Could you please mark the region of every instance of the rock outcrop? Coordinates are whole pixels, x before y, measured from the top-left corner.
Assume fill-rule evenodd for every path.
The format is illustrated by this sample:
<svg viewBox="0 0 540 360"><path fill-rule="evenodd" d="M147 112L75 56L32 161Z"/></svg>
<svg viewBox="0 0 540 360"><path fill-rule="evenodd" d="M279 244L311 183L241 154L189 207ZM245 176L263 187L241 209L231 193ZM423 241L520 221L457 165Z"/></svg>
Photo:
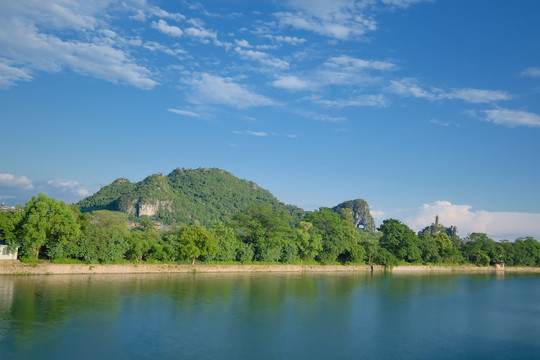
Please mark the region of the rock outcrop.
<svg viewBox="0 0 540 360"><path fill-rule="evenodd" d="M348 201L342 203L333 208L334 211L339 212L343 209L351 209L356 228L362 229L369 232L375 232L376 228L374 220L370 213L368 204L365 200L361 199L357 199Z"/></svg>

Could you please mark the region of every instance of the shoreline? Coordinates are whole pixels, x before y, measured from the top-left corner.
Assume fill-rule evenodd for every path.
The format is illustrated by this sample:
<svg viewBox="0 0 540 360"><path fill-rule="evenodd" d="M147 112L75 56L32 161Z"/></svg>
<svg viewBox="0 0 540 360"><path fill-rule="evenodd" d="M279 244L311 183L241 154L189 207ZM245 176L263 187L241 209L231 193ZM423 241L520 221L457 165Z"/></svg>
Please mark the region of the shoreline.
<svg viewBox="0 0 540 360"><path fill-rule="evenodd" d="M485 267L469 266L445 266L423 265L396 266L391 269L380 265L291 265L285 264L265 265L192 265L158 264L53 264L49 263L31 264L12 261L0 263L0 275L53 275L68 274L72 275L81 274L127 274L172 273L223 273L286 272L347 272L351 273L358 272L366 273L371 272L381 273L385 272L394 273L498 273L504 272L515 273L540 273L540 267L515 267L493 266Z"/></svg>

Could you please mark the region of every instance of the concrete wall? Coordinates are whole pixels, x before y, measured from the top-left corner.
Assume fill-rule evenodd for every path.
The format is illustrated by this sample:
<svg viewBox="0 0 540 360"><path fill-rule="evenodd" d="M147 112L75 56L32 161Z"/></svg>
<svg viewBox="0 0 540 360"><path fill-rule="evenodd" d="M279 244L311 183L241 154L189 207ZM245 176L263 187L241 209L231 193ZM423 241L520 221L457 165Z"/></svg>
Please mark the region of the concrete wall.
<svg viewBox="0 0 540 360"><path fill-rule="evenodd" d="M11 252L8 245L4 245L0 244L0 261L3 260L16 260L18 251L16 250L15 252Z"/></svg>

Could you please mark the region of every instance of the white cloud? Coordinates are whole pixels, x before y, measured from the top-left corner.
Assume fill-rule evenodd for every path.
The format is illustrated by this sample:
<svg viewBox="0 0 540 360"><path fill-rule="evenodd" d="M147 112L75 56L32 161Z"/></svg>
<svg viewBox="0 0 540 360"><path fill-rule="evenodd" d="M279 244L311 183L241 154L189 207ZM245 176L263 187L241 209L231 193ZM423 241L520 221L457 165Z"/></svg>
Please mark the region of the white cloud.
<svg viewBox="0 0 540 360"><path fill-rule="evenodd" d="M115 83L120 82L146 89L156 86L157 82L152 79L150 71L144 67L136 64L127 51L121 48L126 45L134 45L133 42L119 37L113 37L104 20L103 13L109 5L108 1L85 2L53 0L49 1L12 2L8 1L0 2L0 56L9 61L9 68L19 68L24 73L14 74L12 70L4 68L2 72L11 71L11 76L2 76L4 84L11 87L16 80L29 80L30 71L60 72L65 67L77 72ZM69 35L64 39L52 34L51 30L70 29L74 31L63 33Z"/></svg>
<svg viewBox="0 0 540 360"><path fill-rule="evenodd" d="M268 133L260 131L255 131L247 130L246 133L254 136L263 137L268 136Z"/></svg>
<svg viewBox="0 0 540 360"><path fill-rule="evenodd" d="M167 35L174 37L181 37L183 34L183 32L179 27L175 26L171 26L167 24L164 20L161 19L157 22L153 21L151 25L153 29L154 28L158 30Z"/></svg>
<svg viewBox="0 0 540 360"><path fill-rule="evenodd" d="M319 121L327 122L331 122L335 123L344 121L347 119L344 117L338 116L334 116L316 113L305 113L304 115Z"/></svg>
<svg viewBox="0 0 540 360"><path fill-rule="evenodd" d="M223 104L241 109L256 106L260 106L275 105L276 103L272 100L249 90L245 87L235 82L231 79L204 73L184 81L184 82L191 86L197 97L195 100L201 102L207 102L217 104Z"/></svg>
<svg viewBox="0 0 540 360"><path fill-rule="evenodd" d="M252 47L247 40L241 39L243 40L235 40L236 45L240 46L241 47L251 48Z"/></svg>
<svg viewBox="0 0 540 360"><path fill-rule="evenodd" d="M308 88L310 87L310 83L295 76L281 76L279 79L273 82L273 86L293 91L303 90Z"/></svg>
<svg viewBox="0 0 540 360"><path fill-rule="evenodd" d="M265 137L269 135L267 132L257 131L248 130L244 131L239 131L237 130L232 132L235 134L245 134L260 137Z"/></svg>
<svg viewBox="0 0 540 360"><path fill-rule="evenodd" d="M276 58L271 57L270 55L264 52L247 49L247 50L240 47L235 47L235 51L243 57L249 59L257 61L264 65L265 65L280 69L286 69L289 67L289 63Z"/></svg>
<svg viewBox="0 0 540 360"><path fill-rule="evenodd" d="M108 8L111 2L106 0L94 1L47 0L49 1L35 0L28 0L24 1L0 1L0 18L5 18L15 17L27 19L46 28L58 30L64 29L83 30L89 29L93 30L99 23L97 16Z"/></svg>
<svg viewBox="0 0 540 360"><path fill-rule="evenodd" d="M48 180L47 184L64 192L68 191L80 197L86 197L91 193L87 189L80 185L77 181L69 180Z"/></svg>
<svg viewBox="0 0 540 360"><path fill-rule="evenodd" d="M436 119L433 119L429 120L429 122L437 125L446 127L450 126L450 123L448 122L441 121Z"/></svg>
<svg viewBox="0 0 540 360"><path fill-rule="evenodd" d="M376 30L376 21L362 13L362 3L358 3L353 0L335 0L331 1L323 0L292 0L288 2L294 10L274 14L281 26L290 26L295 28L314 32L329 37L340 40L346 40L363 36L366 32Z"/></svg>
<svg viewBox="0 0 540 360"><path fill-rule="evenodd" d="M17 176L10 174L6 173L2 173L1 175L0 173L0 185L4 186L15 187L21 188L25 190L30 190L34 188L34 186L31 180L30 180L25 176Z"/></svg>
<svg viewBox="0 0 540 360"><path fill-rule="evenodd" d="M301 38L288 36L284 36L280 35L279 36L269 35L265 35L265 37L273 40L280 43L286 43L290 45L295 45L293 46L299 45L307 41L305 40L307 39Z"/></svg>
<svg viewBox="0 0 540 360"><path fill-rule="evenodd" d="M436 96L430 92L425 90L419 86L416 80L412 78L406 78L398 81L394 80L393 79L390 83L389 89L390 91L403 96L410 96L418 98L424 98L430 100L435 100Z"/></svg>
<svg viewBox="0 0 540 360"><path fill-rule="evenodd" d="M449 91L445 91L437 88L430 88L428 91L419 85L417 80L413 78L403 78L405 79L391 81L388 90L399 95L411 97L422 98L432 101L438 101L448 99L458 99L470 103L492 103L498 101L511 100L512 96L506 92L500 91L466 88L460 89L453 89Z"/></svg>
<svg viewBox="0 0 540 360"><path fill-rule="evenodd" d="M521 75L523 76L530 77L540 77L540 68L536 67L532 67L524 70Z"/></svg>
<svg viewBox="0 0 540 360"><path fill-rule="evenodd" d="M313 101L327 106L340 108L344 107L357 106L362 106L383 107L388 106L389 100L383 95L360 95L355 98L351 99L325 100L322 99Z"/></svg>
<svg viewBox="0 0 540 360"><path fill-rule="evenodd" d="M142 46L147 49L151 51L160 51L164 53L169 55L178 57L182 55L186 54L186 51L181 49L173 49L162 44L155 42L151 41L143 44Z"/></svg>
<svg viewBox="0 0 540 360"><path fill-rule="evenodd" d="M185 29L185 33L190 36L206 44L210 42L210 40L212 40L219 43L217 40L217 35L216 33L201 27L190 27Z"/></svg>
<svg viewBox="0 0 540 360"><path fill-rule="evenodd" d="M31 74L29 70L24 68L19 68L11 66L7 62L3 62L0 58L0 88L6 89L11 87L15 85L19 81L30 81L32 78Z"/></svg>
<svg viewBox="0 0 540 360"><path fill-rule="evenodd" d="M381 61L373 60L368 60L355 58L345 55L329 58L325 64L327 67L334 68L339 68L350 71L360 69L371 69L375 70L384 71L392 70L396 69L396 65L390 62Z"/></svg>
<svg viewBox="0 0 540 360"><path fill-rule="evenodd" d="M371 211L370 209L370 213L375 220L379 223L382 223L383 220L386 219L386 213L385 211L372 209Z"/></svg>
<svg viewBox="0 0 540 360"><path fill-rule="evenodd" d="M503 109L496 109L494 110L488 110L484 111L485 115L485 120L492 122L496 124L503 125L510 127L522 126L531 127L540 127L540 116L536 114L528 112L515 110Z"/></svg>
<svg viewBox="0 0 540 360"><path fill-rule="evenodd" d="M407 219L405 222L416 231L418 231L434 222L435 216L439 214L440 222L446 226L454 225L458 227L458 231L462 237L474 232L486 233L490 236L496 239L506 239L513 240L518 237L525 236L529 236L540 237L540 214L532 213L506 212L490 212L481 210L473 211L471 206L467 205L456 205L446 201L436 201L433 203L424 205L418 209L418 214Z"/></svg>
<svg viewBox="0 0 540 360"><path fill-rule="evenodd" d="M200 117L200 114L190 111L186 110L182 110L169 108L168 111L176 114L181 115L193 117Z"/></svg>
<svg viewBox="0 0 540 360"><path fill-rule="evenodd" d="M158 7L153 7L148 10L149 14L156 17L165 18L176 21L181 21L186 19L187 18L183 15L179 13L170 13Z"/></svg>
<svg viewBox="0 0 540 360"><path fill-rule="evenodd" d="M383 4L396 7L405 8L406 8L414 4L420 3L423 2L430 2L435 0L380 0Z"/></svg>
<svg viewBox="0 0 540 360"><path fill-rule="evenodd" d="M439 98L444 99L460 99L470 103L491 103L497 101L502 101L511 99L511 95L503 91L497 91L477 89L456 89L446 93L439 94Z"/></svg>

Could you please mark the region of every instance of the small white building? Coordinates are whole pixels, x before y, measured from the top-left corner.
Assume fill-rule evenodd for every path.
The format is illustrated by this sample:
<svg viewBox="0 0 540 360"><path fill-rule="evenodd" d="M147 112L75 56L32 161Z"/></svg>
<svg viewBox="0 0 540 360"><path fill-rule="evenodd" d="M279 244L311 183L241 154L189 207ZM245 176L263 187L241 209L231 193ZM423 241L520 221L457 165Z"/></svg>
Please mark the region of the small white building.
<svg viewBox="0 0 540 360"><path fill-rule="evenodd" d="M0 242L0 261L5 260L17 260L18 252L18 250L12 251L10 249L8 244L4 242Z"/></svg>

